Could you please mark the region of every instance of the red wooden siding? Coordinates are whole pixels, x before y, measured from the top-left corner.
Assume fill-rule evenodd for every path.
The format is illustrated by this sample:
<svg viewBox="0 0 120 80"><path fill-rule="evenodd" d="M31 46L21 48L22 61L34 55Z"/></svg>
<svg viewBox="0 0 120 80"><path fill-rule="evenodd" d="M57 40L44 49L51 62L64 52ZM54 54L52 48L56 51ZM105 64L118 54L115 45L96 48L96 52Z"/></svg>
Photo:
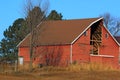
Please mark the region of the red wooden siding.
<svg viewBox="0 0 120 80"><path fill-rule="evenodd" d="M91 54L90 59L92 63L97 63L110 65L114 63L113 59L115 58L113 56L103 55L92 55Z"/></svg>
<svg viewBox="0 0 120 80"><path fill-rule="evenodd" d="M18 52L19 52L18 56L22 56L24 60L24 62L26 62L30 61L29 54L29 48L25 47L20 47L22 48L19 48Z"/></svg>
<svg viewBox="0 0 120 80"><path fill-rule="evenodd" d="M35 49L33 50L35 50L34 55L35 53L35 58L33 58L33 63L38 64L45 64L46 66L46 57L51 59L54 60L52 59L56 60L55 59L57 60L56 64L55 61L51 61L51 64L54 65L58 64L59 65L64 65L62 66L67 65L71 62L69 62L70 58L70 46L69 45L65 45L63 46L42 46L38 47ZM30 61L29 54L29 48L22 47L20 48L19 49L19 56L23 56L24 60L24 64L26 62L28 62ZM59 62L57 59L60 59Z"/></svg>
<svg viewBox="0 0 120 80"><path fill-rule="evenodd" d="M102 46L100 48L100 55L103 55L114 56L114 57L113 61L114 65L118 65L118 61L119 51L119 46L118 45L112 37L103 26L102 31ZM106 33L108 36L109 37L106 37ZM109 61L108 60L108 62L109 62Z"/></svg>
<svg viewBox="0 0 120 80"><path fill-rule="evenodd" d="M73 63L75 61L76 62L77 60L78 64L80 62L89 62L90 52L90 29L89 29L86 31L86 35L83 34L73 45L72 50L73 57L72 55L73 59Z"/></svg>

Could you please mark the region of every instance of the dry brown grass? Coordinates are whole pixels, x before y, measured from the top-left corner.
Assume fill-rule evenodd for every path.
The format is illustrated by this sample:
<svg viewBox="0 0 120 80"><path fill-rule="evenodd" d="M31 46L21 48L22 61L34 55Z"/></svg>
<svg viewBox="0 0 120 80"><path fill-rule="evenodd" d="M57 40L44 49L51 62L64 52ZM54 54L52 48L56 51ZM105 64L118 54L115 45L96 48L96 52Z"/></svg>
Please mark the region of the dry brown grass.
<svg viewBox="0 0 120 80"><path fill-rule="evenodd" d="M94 63L90 64L82 64L78 65L78 64L71 65L68 67L53 67L51 66L47 67L33 69L35 70L31 73L26 71L15 72L11 73L1 73L0 76L0 80L120 80L120 71L112 68L111 66L105 65Z"/></svg>
<svg viewBox="0 0 120 80"><path fill-rule="evenodd" d="M82 63L80 64L74 64L70 65L67 67L55 67L51 66L42 68L43 71L70 71L74 72L85 71L118 71L118 69L116 69L109 65L106 64L102 65L104 64L95 63L85 64L87 63Z"/></svg>
<svg viewBox="0 0 120 80"><path fill-rule="evenodd" d="M23 65L18 65L18 71L29 71L30 70L29 66L30 68L29 63L27 63ZM33 69L39 68L39 66L40 65L36 64L31 65L33 66Z"/></svg>
<svg viewBox="0 0 120 80"><path fill-rule="evenodd" d="M77 72L82 70L93 71L114 71L118 70L109 65L105 64L104 65L99 63L91 63L89 64L83 63L79 64L77 64L71 65L66 68L66 70L71 71L77 71Z"/></svg>

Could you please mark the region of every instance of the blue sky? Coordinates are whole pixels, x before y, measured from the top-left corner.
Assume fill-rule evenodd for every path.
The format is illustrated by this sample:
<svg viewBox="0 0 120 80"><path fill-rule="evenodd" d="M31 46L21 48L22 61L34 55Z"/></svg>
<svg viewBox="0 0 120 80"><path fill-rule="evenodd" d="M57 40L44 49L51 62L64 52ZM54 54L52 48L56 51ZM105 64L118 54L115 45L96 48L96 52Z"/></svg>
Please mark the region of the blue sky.
<svg viewBox="0 0 120 80"><path fill-rule="evenodd" d="M98 16L107 12L109 12L112 16L116 17L120 17L120 10L119 6L120 4L120 0L49 0L50 6L49 11L54 9L58 11L60 13L62 13L63 17L63 19L76 19L85 18L98 17ZM0 41L3 37L3 31L9 27L14 21L15 20L19 18L24 17L23 14L23 8L25 0L1 0L0 3Z"/></svg>

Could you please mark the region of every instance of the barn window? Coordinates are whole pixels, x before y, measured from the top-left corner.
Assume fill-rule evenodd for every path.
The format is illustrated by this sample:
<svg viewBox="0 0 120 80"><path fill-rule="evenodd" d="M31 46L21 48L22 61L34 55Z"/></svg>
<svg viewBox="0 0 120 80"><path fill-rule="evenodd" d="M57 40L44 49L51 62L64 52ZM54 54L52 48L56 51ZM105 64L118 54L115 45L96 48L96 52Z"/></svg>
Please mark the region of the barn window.
<svg viewBox="0 0 120 80"><path fill-rule="evenodd" d="M105 35L105 38L108 38L109 36L109 34L107 32Z"/></svg>
<svg viewBox="0 0 120 80"><path fill-rule="evenodd" d="M84 36L87 36L87 31L85 31L84 34Z"/></svg>

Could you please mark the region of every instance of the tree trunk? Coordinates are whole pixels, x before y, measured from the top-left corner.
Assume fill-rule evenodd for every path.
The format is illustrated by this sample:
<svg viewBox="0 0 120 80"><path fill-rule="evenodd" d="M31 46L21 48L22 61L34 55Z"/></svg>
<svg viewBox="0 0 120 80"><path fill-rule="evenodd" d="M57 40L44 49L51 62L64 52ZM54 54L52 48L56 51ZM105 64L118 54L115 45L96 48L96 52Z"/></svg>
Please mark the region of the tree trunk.
<svg viewBox="0 0 120 80"><path fill-rule="evenodd" d="M30 45L30 60L29 67L31 72L33 68L32 62L33 63L32 59L33 61L33 31L31 32Z"/></svg>

